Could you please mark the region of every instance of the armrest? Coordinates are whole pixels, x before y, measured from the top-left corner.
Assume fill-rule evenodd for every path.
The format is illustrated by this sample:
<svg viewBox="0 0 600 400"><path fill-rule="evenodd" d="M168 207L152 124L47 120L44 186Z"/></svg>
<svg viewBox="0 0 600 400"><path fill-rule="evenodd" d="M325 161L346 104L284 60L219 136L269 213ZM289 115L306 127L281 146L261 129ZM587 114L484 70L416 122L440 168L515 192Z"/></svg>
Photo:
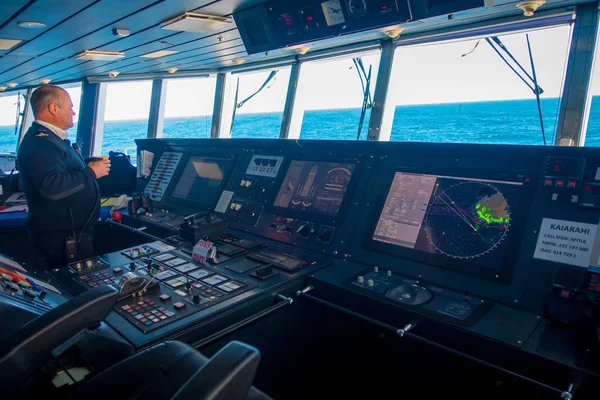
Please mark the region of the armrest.
<svg viewBox="0 0 600 400"><path fill-rule="evenodd" d="M11 386L18 387L20 382L27 380L32 373L40 369L44 363L52 358L52 351L57 347L85 328L96 328L107 315L116 301L118 293L115 289L109 286L103 286L86 292L76 297L28 323L16 332L5 339L0 345L0 381L5 382L11 382ZM9 321L1 321L2 325Z"/></svg>
<svg viewBox="0 0 600 400"><path fill-rule="evenodd" d="M202 399L207 400L244 400L253 382L260 360L260 354L257 349L241 342L233 341L218 352L186 382L172 398L172 400Z"/></svg>

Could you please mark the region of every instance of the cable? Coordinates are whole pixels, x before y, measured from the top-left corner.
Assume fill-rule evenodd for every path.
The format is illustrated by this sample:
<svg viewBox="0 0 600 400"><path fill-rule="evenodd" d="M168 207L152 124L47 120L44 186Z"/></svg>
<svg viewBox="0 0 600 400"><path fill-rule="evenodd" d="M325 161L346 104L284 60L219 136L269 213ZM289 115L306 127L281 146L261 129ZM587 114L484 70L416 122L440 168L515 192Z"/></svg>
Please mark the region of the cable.
<svg viewBox="0 0 600 400"><path fill-rule="evenodd" d="M468 52L461 55L461 57L465 57L471 54L475 51L479 44L481 40L481 39L477 41L472 50Z"/></svg>
<svg viewBox="0 0 600 400"><path fill-rule="evenodd" d="M77 245L79 246L84 233L88 226L92 218L96 212L98 208L98 206L100 199L100 190L98 184L96 180L94 180L94 185L96 192L96 198L92 212L89 214L88 218L81 231L81 233L78 242L77 240Z"/></svg>
<svg viewBox="0 0 600 400"><path fill-rule="evenodd" d="M538 111L544 146L546 145L546 141L542 109L541 104L540 93L539 89L535 91L536 96ZM537 84L537 79L532 52L530 44L529 35L526 33L526 37L529 54L533 76L533 80L536 88L540 88Z"/></svg>
<svg viewBox="0 0 600 400"><path fill-rule="evenodd" d="M239 84L240 80L238 76L237 80L236 91L234 100L234 104L232 118L230 130L230 136L232 136L232 133L236 115L238 101L239 89Z"/></svg>

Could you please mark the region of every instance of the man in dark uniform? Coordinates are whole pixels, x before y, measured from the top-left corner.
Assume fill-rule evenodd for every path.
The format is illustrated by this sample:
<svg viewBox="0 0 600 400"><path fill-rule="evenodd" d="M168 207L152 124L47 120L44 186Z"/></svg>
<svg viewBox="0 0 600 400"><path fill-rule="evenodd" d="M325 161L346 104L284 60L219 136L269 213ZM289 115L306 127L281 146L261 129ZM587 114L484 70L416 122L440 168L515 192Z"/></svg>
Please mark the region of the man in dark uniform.
<svg viewBox="0 0 600 400"><path fill-rule="evenodd" d="M91 227L98 217L100 209L98 187L95 179L108 175L110 168L110 161L93 161L86 165L80 153L75 151L67 137L67 129L73 127L73 105L68 93L59 86L43 85L32 93L31 105L35 121L25 135L19 147L18 154L19 169L29 209L28 225L32 241L50 266L62 265L69 261L67 248L75 249L77 259L93 256ZM75 238L72 237L75 230Z"/></svg>

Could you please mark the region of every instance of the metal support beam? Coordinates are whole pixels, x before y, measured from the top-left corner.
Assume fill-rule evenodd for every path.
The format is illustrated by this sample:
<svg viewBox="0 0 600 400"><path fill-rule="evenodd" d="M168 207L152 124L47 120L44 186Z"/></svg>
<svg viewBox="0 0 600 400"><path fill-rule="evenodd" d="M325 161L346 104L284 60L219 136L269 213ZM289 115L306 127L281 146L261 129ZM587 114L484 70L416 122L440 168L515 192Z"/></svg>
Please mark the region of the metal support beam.
<svg viewBox="0 0 600 400"><path fill-rule="evenodd" d="M25 98L25 103L24 108L22 111L23 114L20 127L19 128L19 137L17 143L17 147L16 151L18 152L18 148L25 134L30 127L34 120L33 112L32 111L30 99L34 90L35 89L30 87L27 90Z"/></svg>
<svg viewBox="0 0 600 400"><path fill-rule="evenodd" d="M299 110L295 110L295 102L301 68L301 62L297 62L292 65L289 80L285 106L284 108L280 136L281 139L286 139L290 137L290 129L292 122L298 118ZM297 129L297 137L291 137L297 139L299 136L299 129ZM292 136L296 136L296 134L292 134Z"/></svg>
<svg viewBox="0 0 600 400"><path fill-rule="evenodd" d="M555 144L566 146L580 146L584 144L587 127L587 123L591 100L591 93L590 86L595 55L596 41L598 30L598 2L577 5L576 18L571 43L559 113Z"/></svg>
<svg viewBox="0 0 600 400"><path fill-rule="evenodd" d="M150 105L148 127L147 138L151 139L154 138L161 138L163 135L164 121L165 107L166 103L167 81L160 79L154 79L152 83L151 101Z"/></svg>
<svg viewBox="0 0 600 400"><path fill-rule="evenodd" d="M231 138L231 126L233 115L233 110L235 99L235 90L234 79L230 73L219 73L217 76L213 114L213 118L211 130L211 138Z"/></svg>
<svg viewBox="0 0 600 400"><path fill-rule="evenodd" d="M373 100L373 106L369 123L368 140L379 141L386 141L390 139L391 131L391 123L385 125L383 121L390 121L393 117L393 108L386 107L386 103L392 71L395 49L395 43L391 40L386 40L382 42L382 48L379 68Z"/></svg>
<svg viewBox="0 0 600 400"><path fill-rule="evenodd" d="M89 83L86 79L82 83L82 90L79 114L79 119L76 142L80 145L83 157L90 157L96 153L100 154L102 147L102 143L106 97L106 84L96 83Z"/></svg>

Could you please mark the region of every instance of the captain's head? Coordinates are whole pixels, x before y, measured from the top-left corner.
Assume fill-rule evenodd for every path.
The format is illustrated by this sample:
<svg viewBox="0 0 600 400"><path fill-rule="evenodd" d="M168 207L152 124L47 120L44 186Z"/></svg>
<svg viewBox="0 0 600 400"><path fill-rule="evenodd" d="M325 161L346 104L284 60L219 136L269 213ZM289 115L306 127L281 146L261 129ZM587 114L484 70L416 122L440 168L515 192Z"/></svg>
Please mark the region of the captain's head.
<svg viewBox="0 0 600 400"><path fill-rule="evenodd" d="M73 103L67 91L57 86L49 85L43 85L34 91L31 98L31 106L35 119L51 124L61 129L66 130L74 126L73 118L76 114L73 110Z"/></svg>

